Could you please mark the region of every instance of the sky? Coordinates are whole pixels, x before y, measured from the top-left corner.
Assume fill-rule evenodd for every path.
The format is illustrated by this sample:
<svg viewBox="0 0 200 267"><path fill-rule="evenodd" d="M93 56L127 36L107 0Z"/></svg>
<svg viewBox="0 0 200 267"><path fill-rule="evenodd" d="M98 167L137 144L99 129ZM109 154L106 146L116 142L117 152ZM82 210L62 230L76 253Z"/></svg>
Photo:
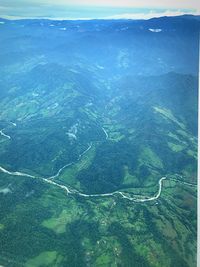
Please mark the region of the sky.
<svg viewBox="0 0 200 267"><path fill-rule="evenodd" d="M200 0L150 0L0 0L0 17L12 19L29 18L39 18L62 19L118 19L122 18L129 19L147 19L152 17L169 16L188 14L200 14Z"/></svg>

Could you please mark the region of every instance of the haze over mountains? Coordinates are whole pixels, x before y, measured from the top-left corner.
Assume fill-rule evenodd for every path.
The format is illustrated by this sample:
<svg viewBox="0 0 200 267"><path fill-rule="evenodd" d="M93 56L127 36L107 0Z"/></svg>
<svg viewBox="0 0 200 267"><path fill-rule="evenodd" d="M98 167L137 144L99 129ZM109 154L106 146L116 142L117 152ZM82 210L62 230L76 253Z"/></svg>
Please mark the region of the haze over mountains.
<svg viewBox="0 0 200 267"><path fill-rule="evenodd" d="M110 20L68 21L37 19L13 20L0 19L0 168L0 263L4 266L106 266L193 267L196 263L196 225L197 127L199 29L200 25L199 17L186 15L178 17L165 17L148 20Z"/></svg>

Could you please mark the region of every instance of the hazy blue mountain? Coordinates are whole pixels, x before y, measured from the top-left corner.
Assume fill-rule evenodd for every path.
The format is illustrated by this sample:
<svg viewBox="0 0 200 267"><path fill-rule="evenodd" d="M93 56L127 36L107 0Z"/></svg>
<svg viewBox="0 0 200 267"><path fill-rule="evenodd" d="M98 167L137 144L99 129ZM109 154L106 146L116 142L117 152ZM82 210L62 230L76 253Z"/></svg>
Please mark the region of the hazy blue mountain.
<svg viewBox="0 0 200 267"><path fill-rule="evenodd" d="M199 17L186 15L178 17L165 17L146 20L92 20L88 21L20 20L10 20L0 19L0 213L0 265L11 267L68 266L115 267L196 267L197 199L197 153L198 77Z"/></svg>

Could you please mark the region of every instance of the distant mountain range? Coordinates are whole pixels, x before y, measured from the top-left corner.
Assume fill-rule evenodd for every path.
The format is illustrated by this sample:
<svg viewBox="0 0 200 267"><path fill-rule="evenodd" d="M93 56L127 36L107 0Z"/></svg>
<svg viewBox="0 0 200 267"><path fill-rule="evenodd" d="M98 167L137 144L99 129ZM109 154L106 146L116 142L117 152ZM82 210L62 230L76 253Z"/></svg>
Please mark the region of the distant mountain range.
<svg viewBox="0 0 200 267"><path fill-rule="evenodd" d="M81 20L75 21L36 19L12 20L0 19L0 215L0 265L11 267L69 266L120 267L196 267L197 199L197 157L199 36L200 16L185 15L178 17L165 17L146 20Z"/></svg>

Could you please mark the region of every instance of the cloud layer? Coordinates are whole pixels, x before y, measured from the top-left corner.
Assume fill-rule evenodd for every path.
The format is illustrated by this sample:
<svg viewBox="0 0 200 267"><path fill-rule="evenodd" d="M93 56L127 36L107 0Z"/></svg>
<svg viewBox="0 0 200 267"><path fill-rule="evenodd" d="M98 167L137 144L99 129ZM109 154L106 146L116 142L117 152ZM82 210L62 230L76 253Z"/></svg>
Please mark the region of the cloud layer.
<svg viewBox="0 0 200 267"><path fill-rule="evenodd" d="M52 0L28 0L30 1L24 0L1 0L1 5L4 6L14 6L12 7L21 6L49 5L52 6L58 5L67 6L102 6L123 7L141 7L174 8L182 8L196 9L200 10L200 1L198 0L161 0L163 1L155 0L147 0L149 1L143 0L91 0L56 0L58 1Z"/></svg>
<svg viewBox="0 0 200 267"><path fill-rule="evenodd" d="M20 18L48 18L53 19L57 18L70 19L122 19L148 19L153 17L170 16L174 16L186 14L200 14L200 0L162 0L162 2L157 0L148 0L148 7L146 0L95 0L88 0L42 0L1 0L0 5L0 17L13 19Z"/></svg>

